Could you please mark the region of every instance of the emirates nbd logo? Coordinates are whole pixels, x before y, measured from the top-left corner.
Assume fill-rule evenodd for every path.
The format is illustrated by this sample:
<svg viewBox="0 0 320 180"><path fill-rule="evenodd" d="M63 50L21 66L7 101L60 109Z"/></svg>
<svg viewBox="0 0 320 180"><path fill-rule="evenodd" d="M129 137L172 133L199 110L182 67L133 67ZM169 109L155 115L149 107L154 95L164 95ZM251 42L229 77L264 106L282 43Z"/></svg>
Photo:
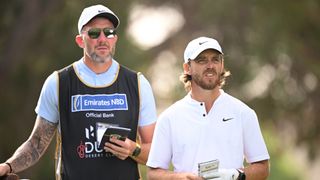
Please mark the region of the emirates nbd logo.
<svg viewBox="0 0 320 180"><path fill-rule="evenodd" d="M103 111L124 110L128 110L128 106L126 94L120 94L117 93L113 94L99 94L91 95L87 94L83 95L73 95L71 98L71 108L72 112L85 111Z"/></svg>

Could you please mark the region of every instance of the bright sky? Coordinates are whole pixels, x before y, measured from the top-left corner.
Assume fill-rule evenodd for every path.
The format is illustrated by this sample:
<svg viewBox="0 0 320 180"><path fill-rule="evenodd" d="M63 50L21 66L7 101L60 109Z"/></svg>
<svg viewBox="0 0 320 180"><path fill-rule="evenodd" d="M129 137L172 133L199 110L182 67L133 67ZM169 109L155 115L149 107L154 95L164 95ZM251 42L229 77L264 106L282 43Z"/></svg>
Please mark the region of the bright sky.
<svg viewBox="0 0 320 180"><path fill-rule="evenodd" d="M160 44L164 41L169 37L180 29L181 29L185 22L184 18L180 12L175 7L169 6L149 7L142 5L135 5L132 9L130 13L129 20L129 26L127 30L130 37L134 39L135 43L142 49L146 50Z"/></svg>

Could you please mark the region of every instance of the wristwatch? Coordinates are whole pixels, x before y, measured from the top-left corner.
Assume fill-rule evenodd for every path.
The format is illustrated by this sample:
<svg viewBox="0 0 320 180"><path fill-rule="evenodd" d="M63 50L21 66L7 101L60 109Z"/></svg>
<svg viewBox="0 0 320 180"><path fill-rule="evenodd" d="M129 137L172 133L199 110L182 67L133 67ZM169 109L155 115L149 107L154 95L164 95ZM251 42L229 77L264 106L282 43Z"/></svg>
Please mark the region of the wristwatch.
<svg viewBox="0 0 320 180"><path fill-rule="evenodd" d="M243 170L239 169L236 170L239 172L239 176L238 176L237 180L245 180L246 178L246 176Z"/></svg>
<svg viewBox="0 0 320 180"><path fill-rule="evenodd" d="M141 148L139 144L137 143L136 142L136 146L132 154L133 157L137 157L141 152Z"/></svg>

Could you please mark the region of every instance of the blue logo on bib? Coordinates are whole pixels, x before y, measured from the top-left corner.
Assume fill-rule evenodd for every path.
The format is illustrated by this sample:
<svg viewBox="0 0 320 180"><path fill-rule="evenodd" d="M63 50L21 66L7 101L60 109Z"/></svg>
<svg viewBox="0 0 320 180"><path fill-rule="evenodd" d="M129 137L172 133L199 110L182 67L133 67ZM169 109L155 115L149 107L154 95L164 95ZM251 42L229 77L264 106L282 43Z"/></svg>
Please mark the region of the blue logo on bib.
<svg viewBox="0 0 320 180"><path fill-rule="evenodd" d="M90 111L88 110L95 111L103 111L124 110L128 110L128 106L127 101L126 94L103 94L91 95L85 94L87 95L73 95L71 98L71 106L72 112L85 111Z"/></svg>

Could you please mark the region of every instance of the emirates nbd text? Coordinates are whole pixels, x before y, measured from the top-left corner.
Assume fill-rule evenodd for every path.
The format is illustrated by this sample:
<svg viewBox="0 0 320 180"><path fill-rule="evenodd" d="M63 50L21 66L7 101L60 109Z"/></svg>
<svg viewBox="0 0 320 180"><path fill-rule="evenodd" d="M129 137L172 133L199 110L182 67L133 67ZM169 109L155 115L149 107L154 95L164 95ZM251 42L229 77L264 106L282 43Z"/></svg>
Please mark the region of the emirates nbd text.
<svg viewBox="0 0 320 180"><path fill-rule="evenodd" d="M87 94L83 95L74 95L70 98L72 98L71 104L72 112L82 111L86 111L90 110L95 111L103 111L124 110L128 110L128 104L126 94L119 94L115 93L117 94L99 94L91 95Z"/></svg>

